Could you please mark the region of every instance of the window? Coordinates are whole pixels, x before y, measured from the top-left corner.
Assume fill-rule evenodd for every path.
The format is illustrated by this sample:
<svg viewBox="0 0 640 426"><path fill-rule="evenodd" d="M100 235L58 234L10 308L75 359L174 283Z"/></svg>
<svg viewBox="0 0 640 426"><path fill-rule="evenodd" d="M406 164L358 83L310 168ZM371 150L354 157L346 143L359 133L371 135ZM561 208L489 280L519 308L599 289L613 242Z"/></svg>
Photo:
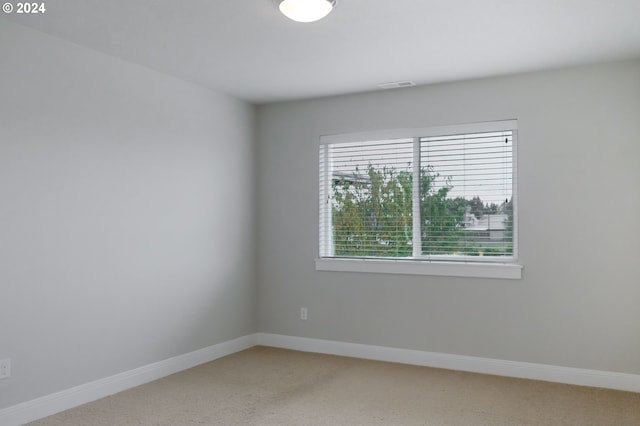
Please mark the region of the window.
<svg viewBox="0 0 640 426"><path fill-rule="evenodd" d="M517 121L505 121L433 128L375 132L321 137L320 147L320 249L316 267L320 270L354 271L513 278L521 278L521 266L517 264L516 144L517 136Z"/></svg>

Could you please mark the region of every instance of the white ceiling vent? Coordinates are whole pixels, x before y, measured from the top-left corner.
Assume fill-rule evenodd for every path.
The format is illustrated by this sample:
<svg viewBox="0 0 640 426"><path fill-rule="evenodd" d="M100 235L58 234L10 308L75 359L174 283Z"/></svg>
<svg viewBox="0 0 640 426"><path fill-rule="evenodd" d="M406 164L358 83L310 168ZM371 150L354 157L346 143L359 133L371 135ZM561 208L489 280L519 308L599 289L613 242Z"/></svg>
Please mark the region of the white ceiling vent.
<svg viewBox="0 0 640 426"><path fill-rule="evenodd" d="M408 81L401 81L385 83L379 84L378 87L382 89L390 89L407 87L416 86L416 83L412 81L406 80Z"/></svg>

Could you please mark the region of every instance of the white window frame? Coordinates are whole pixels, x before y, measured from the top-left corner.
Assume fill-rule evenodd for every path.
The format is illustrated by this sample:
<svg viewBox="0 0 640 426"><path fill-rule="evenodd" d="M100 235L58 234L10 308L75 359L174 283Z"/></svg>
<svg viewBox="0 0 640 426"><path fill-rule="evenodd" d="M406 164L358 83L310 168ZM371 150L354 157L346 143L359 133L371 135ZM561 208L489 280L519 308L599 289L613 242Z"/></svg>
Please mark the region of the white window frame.
<svg viewBox="0 0 640 426"><path fill-rule="evenodd" d="M517 120L498 121L407 129L385 130L321 136L319 142L320 161L319 186L319 253L314 263L317 271L355 272L419 275L513 279L521 279L523 266L518 262L518 216L517 129ZM323 213L329 194L329 179L323 177L330 171L330 165L325 160L327 153L326 148L331 144L412 138L417 144L424 137L490 132L513 131L512 163L513 179L512 205L513 209L513 255L508 258L486 259L479 261L466 261L441 259L435 260L425 260L420 258L419 253L414 253L414 257L409 259L369 258L347 258L330 256L330 239L326 236L331 234L332 226L330 217L324 217ZM413 168L420 168L419 160L419 150L414 150ZM420 237L419 223L415 223L420 220L419 215L414 214L414 231ZM414 210L419 208L419 204L414 202ZM415 184L414 192L419 190Z"/></svg>

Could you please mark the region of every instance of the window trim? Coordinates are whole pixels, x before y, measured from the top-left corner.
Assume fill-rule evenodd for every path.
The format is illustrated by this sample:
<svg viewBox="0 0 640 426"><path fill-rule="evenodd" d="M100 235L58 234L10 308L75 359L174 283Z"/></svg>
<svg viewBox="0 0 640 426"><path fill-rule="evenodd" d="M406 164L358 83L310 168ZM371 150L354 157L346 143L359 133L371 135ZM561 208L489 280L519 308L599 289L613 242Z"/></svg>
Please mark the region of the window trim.
<svg viewBox="0 0 640 426"><path fill-rule="evenodd" d="M407 259L329 257L321 255L329 252L320 245L327 244L326 232L330 231L331 221L322 219L325 194L321 188L319 192L319 233L318 256L315 260L315 269L319 271L355 272L466 277L512 279L521 279L523 266L519 264L518 251L519 244L518 233L519 222L518 217L518 179L517 152L518 124L516 119L507 120L418 128L392 129L320 136L318 150L323 153L320 147L330 144L397 139L412 139L435 136L504 131L513 131L513 152L512 156L513 180L513 193L512 197L514 222L513 235L513 256L507 258L491 259L487 258L479 261L433 259L427 260L416 257ZM320 169L318 176L320 180L327 170ZM318 182L325 185L324 191L329 183L325 178L325 182Z"/></svg>
<svg viewBox="0 0 640 426"><path fill-rule="evenodd" d="M320 271L349 272L380 273L385 274L420 275L462 277L509 279L521 280L523 266L515 263L501 263L429 261L409 259L399 259L373 258L369 259L351 258L316 258L315 263L315 270Z"/></svg>

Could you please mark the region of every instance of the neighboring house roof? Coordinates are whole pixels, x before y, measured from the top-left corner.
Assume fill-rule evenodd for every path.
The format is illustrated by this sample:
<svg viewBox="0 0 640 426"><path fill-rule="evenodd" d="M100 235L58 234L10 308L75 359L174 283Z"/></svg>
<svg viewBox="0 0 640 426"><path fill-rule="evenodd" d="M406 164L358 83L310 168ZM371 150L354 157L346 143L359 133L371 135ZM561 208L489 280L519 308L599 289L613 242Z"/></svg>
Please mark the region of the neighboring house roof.
<svg viewBox="0 0 640 426"><path fill-rule="evenodd" d="M483 231L502 230L506 230L508 218L508 215L504 214L490 214L482 216L478 219L473 216L472 221L471 218L465 218L465 230L472 231Z"/></svg>

